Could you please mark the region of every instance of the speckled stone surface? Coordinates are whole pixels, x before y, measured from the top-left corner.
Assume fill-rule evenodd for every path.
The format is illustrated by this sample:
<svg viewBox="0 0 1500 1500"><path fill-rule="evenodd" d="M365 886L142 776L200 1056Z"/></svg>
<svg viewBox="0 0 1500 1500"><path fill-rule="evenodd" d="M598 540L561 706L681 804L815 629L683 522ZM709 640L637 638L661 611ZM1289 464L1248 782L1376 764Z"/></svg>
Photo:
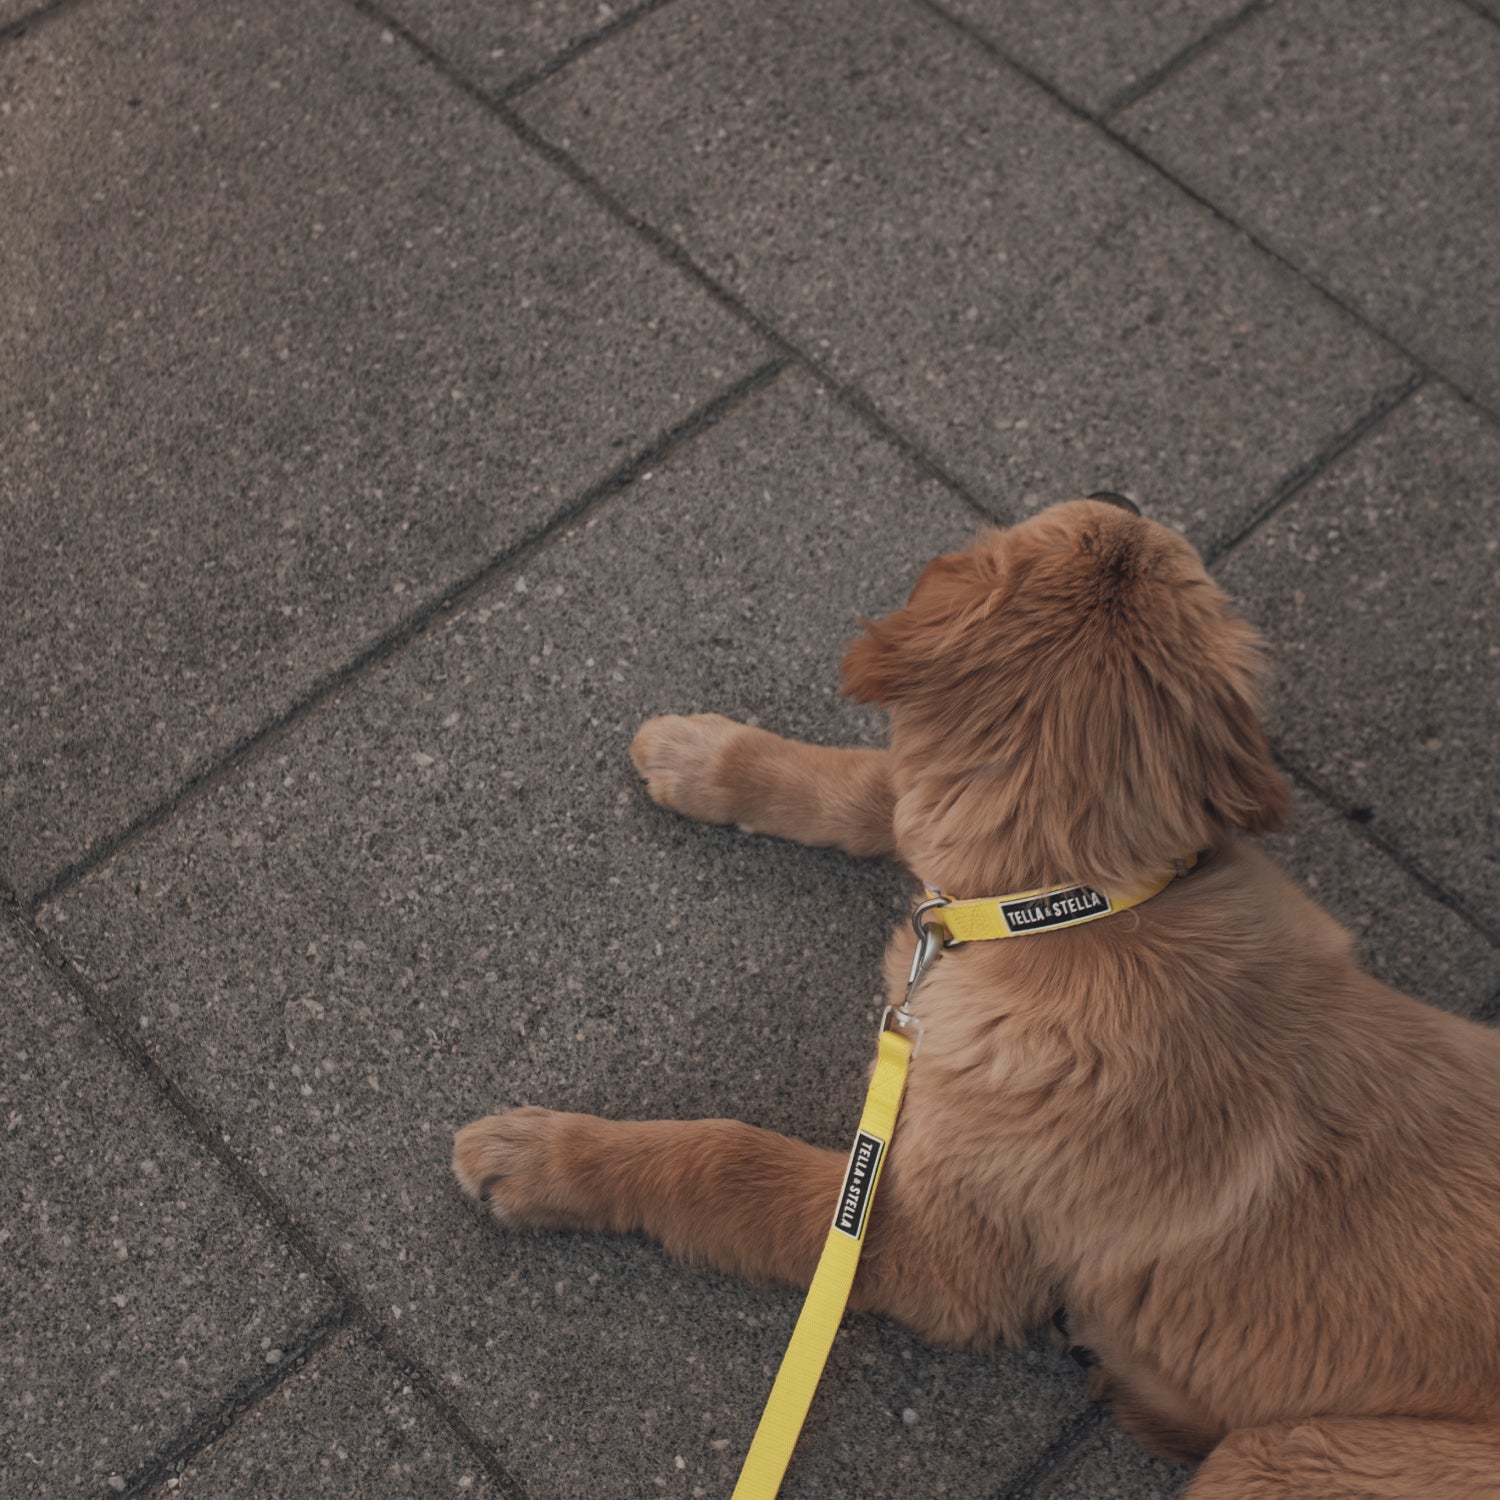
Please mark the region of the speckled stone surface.
<svg viewBox="0 0 1500 1500"><path fill-rule="evenodd" d="M1493 252L1496 216L1495 162L1500 146L1500 26L1457 0L1311 0L1293 5L1273 5L1118 118L1117 126L1180 177L1490 407L1500 409L1500 267Z"/></svg>
<svg viewBox="0 0 1500 1500"><path fill-rule="evenodd" d="M1004 519L1061 494L1124 488L1206 546L1235 530L1297 468L1406 380L1406 363L1148 168L929 12L889 0L764 4L757 0L689 0L654 13L519 100L521 114L838 377L861 387L901 429L914 435Z"/></svg>
<svg viewBox="0 0 1500 1500"><path fill-rule="evenodd" d="M1101 1425L1033 1491L1036 1500L1173 1500L1182 1495L1191 1478L1191 1470L1153 1458L1114 1425Z"/></svg>
<svg viewBox="0 0 1500 1500"><path fill-rule="evenodd" d="M875 721L836 700L837 662L862 613L898 604L929 549L967 537L974 519L802 378L784 378L651 476L634 493L302 726L296 741L44 910L44 919L122 1006L149 1015L148 1044L194 1096L213 1099L248 1158L324 1242L534 1496L571 1497L587 1480L614 1494L661 1479L669 1495L729 1489L798 1303L681 1269L638 1242L498 1235L463 1202L448 1176L449 1132L472 1117L523 1101L629 1117L735 1116L836 1147L853 1131L879 1008L879 959L903 892L891 871L678 820L647 802L625 754L637 721L654 710L714 708L804 737L858 741ZM825 1417L805 1441L808 1472L870 1493L888 1464L957 1495L1028 1468L1082 1398L1075 1368L1055 1353L950 1356L867 1321L852 1328L831 1372ZM889 545L912 503L926 514L922 552Z"/></svg>
<svg viewBox="0 0 1500 1500"><path fill-rule="evenodd" d="M109 1481L129 1478L182 1430L212 1420L239 1388L258 1383L334 1306L327 1287L235 1190L147 1080L128 1065L19 930L12 914L0 909L0 1340L0 1492L9 1497L107 1493Z"/></svg>
<svg viewBox="0 0 1500 1500"><path fill-rule="evenodd" d="M1220 570L1221 579L1272 640L1278 667L1273 729L1291 760L1461 902L1494 931L1500 931L1500 809L1495 802L1496 746L1500 741L1500 645L1495 602L1500 595L1500 435L1494 424L1440 389L1422 392L1241 545Z"/></svg>
<svg viewBox="0 0 1500 1500"><path fill-rule="evenodd" d="M1373 974L1457 1012L1500 1023L1497 491L1492 180L1496 0L1270 4L1242 14L1224 0L986 6L967 0L673 0L639 16L582 0L478 6L474 0L66 0L0 47L0 895L0 1045L0 1494L501 1494L513 1500L727 1495L799 1303L674 1264L641 1240L502 1234L463 1201L447 1172L454 1126L526 1100L617 1115L736 1116L841 1148L856 1118L876 1015L879 953L905 893L893 871L674 819L646 801L624 754L636 724L661 710L718 709L800 737L867 744L879 721L837 698L838 659L859 618L900 601L926 557L1054 499L1110 487L1188 532L1273 647L1272 730L1298 782L1294 822L1267 846L1350 929ZM927 1349L885 1323L852 1318L841 1333L785 1496L1171 1500L1186 1480L1092 1417L1078 1368L1051 1348L961 1354ZM65 984L26 946L37 931L74 966Z"/></svg>
<svg viewBox="0 0 1500 1500"><path fill-rule="evenodd" d="M1353 934L1362 966L1382 981L1428 1003L1474 1018L1484 1015L1490 999L1500 988L1500 952L1448 905L1388 858L1367 836L1369 824L1342 817L1305 791L1294 793L1292 817L1285 829L1261 842L1268 853Z"/></svg>
<svg viewBox="0 0 1500 1500"><path fill-rule="evenodd" d="M7 516L0 602L10 641L0 660L0 692L12 712L0 752L0 862L24 895L153 805L416 609L535 527L761 359L757 341L519 143L503 124L348 7L325 2L217 6L125 3L75 6L0 51L7 204L0 226L0 488Z"/></svg>
<svg viewBox="0 0 1500 1500"><path fill-rule="evenodd" d="M0 27L23 21L35 15L42 8L46 0L0 0Z"/></svg>
<svg viewBox="0 0 1500 1500"><path fill-rule="evenodd" d="M640 12L664 0L527 0L523 3L495 3L491 0L383 0L381 10L401 23L455 67L462 77L489 93L502 96L521 87Z"/></svg>
<svg viewBox="0 0 1500 1500"><path fill-rule="evenodd" d="M506 1493L433 1413L402 1372L356 1335L343 1335L315 1355L306 1366L255 1407L222 1439L190 1462L172 1484L157 1492L206 1500L238 1500L242 1497L302 1497L323 1492L354 1496L377 1495L394 1500L422 1500L438 1496L494 1497Z"/></svg>
<svg viewBox="0 0 1500 1500"><path fill-rule="evenodd" d="M1107 110L1115 99L1144 85L1183 51L1216 31L1242 10L1246 0L1147 0L1143 3L1123 4L1118 0L1085 0L1061 6L1046 0L1008 0L1004 5L988 0L941 0L943 9L967 23L1011 59L1046 80L1076 104L1097 113Z"/></svg>

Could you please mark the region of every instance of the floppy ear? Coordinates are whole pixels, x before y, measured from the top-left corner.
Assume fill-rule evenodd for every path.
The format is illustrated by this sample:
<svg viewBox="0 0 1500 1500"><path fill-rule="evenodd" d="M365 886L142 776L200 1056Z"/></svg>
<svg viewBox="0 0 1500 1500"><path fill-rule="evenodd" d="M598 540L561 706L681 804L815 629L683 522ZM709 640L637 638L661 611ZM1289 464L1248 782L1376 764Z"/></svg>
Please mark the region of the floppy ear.
<svg viewBox="0 0 1500 1500"><path fill-rule="evenodd" d="M878 620L863 621L864 633L849 646L842 663L842 692L856 701L889 708L934 685L934 676L952 670L971 622L989 613L998 581L992 558L972 550L938 556L923 569L904 607Z"/></svg>
<svg viewBox="0 0 1500 1500"><path fill-rule="evenodd" d="M855 701L885 708L892 706L903 671L893 635L883 629L886 622L862 621L865 632L846 649L841 668L842 693Z"/></svg>
<svg viewBox="0 0 1500 1500"><path fill-rule="evenodd" d="M1260 834L1279 828L1290 812L1289 792L1260 721L1260 687L1265 668L1262 640L1249 624L1233 613L1225 597L1215 589L1187 594L1196 607L1171 615L1171 627L1146 651L1137 636L1136 661L1140 675L1126 698L1135 733L1137 780L1165 823L1175 823L1182 834L1205 816L1211 825Z"/></svg>

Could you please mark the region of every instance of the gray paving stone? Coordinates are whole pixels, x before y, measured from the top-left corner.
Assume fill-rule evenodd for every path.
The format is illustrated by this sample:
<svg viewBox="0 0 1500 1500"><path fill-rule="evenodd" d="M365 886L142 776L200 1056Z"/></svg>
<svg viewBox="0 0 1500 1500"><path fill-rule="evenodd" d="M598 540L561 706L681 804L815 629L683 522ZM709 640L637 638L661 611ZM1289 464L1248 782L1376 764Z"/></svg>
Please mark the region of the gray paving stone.
<svg viewBox="0 0 1500 1500"><path fill-rule="evenodd" d="M1107 1424L1098 1429L1035 1491L1035 1500L1173 1500L1182 1494L1192 1474L1188 1469L1152 1458L1117 1427Z"/></svg>
<svg viewBox="0 0 1500 1500"><path fill-rule="evenodd" d="M1363 837L1352 825L1308 793L1299 790L1294 795L1293 815L1286 829L1264 841L1266 849L1320 903L1354 934L1363 967L1383 981L1430 1004L1480 1019L1500 983L1500 950Z"/></svg>
<svg viewBox="0 0 1500 1500"><path fill-rule="evenodd" d="M1456 0L1310 0L1302 4L1271 7L1119 117L1118 123L1142 148L1493 409L1500 404L1500 258L1495 249L1496 159L1500 146L1500 28Z"/></svg>
<svg viewBox="0 0 1500 1500"><path fill-rule="evenodd" d="M1500 645L1495 604L1500 571L1500 429L1472 409L1436 388L1417 394L1233 552L1218 571L1227 588L1270 637L1278 664L1273 731L1293 762L1350 808L1367 809L1374 830L1393 842L1433 880L1456 895L1494 931L1500 930L1500 806L1494 748L1500 741Z"/></svg>
<svg viewBox="0 0 1500 1500"><path fill-rule="evenodd" d="M244 1208L212 1162L146 1081L128 1065L6 917L0 913L0 1050L0 1184L0 1494L10 1497L104 1492L108 1479L128 1476L181 1432L213 1416L237 1388L258 1379L332 1308L330 1294L265 1223Z"/></svg>
<svg viewBox="0 0 1500 1500"><path fill-rule="evenodd" d="M0 26L20 21L36 13L42 6L44 0L0 0Z"/></svg>
<svg viewBox="0 0 1500 1500"><path fill-rule="evenodd" d="M1062 494L1125 487L1205 545L1232 530L1293 471L1406 377L1405 366L1382 345L1135 158L930 13L888 1L692 0L657 11L520 98L521 113L799 345L868 394L1005 517Z"/></svg>
<svg viewBox="0 0 1500 1500"><path fill-rule="evenodd" d="M875 722L836 698L837 662L859 615L898 603L928 552L968 537L974 518L811 386L786 376L485 596L298 726L292 737L43 909L43 916L121 1004L148 1017L147 1042L193 1093L214 1099L237 1143L352 1276L401 1342L421 1357L531 1495L727 1493L793 1322L798 1301L678 1268L643 1243L578 1237L503 1237L468 1209L447 1177L451 1130L473 1116L526 1100L629 1117L734 1115L840 1147L856 1119L878 1011L878 960L902 890L891 871L687 823L652 808L638 789L625 749L641 717L665 709L721 709L798 735L860 741ZM893 1469L938 1494L985 1494L1025 1471L1083 1400L1076 1369L1052 1351L980 1356L925 1351L895 1330L864 1320L847 1328L799 1461L798 1494L875 1493Z"/></svg>
<svg viewBox="0 0 1500 1500"><path fill-rule="evenodd" d="M991 0L940 0L944 9L966 21L1013 59L1049 81L1074 102L1096 113L1104 110L1123 91L1146 82L1157 69L1239 12L1246 0L1154 0L1126 6L1115 0L1085 0L1062 7L1045 0L1009 0L1002 6Z"/></svg>
<svg viewBox="0 0 1500 1500"><path fill-rule="evenodd" d="M491 0L385 0L381 8L432 47L466 79L497 95L555 63L571 48L594 37L640 8L640 3L606 3L602 0L530 0L524 4L496 4Z"/></svg>
<svg viewBox="0 0 1500 1500"><path fill-rule="evenodd" d="M8 523L0 595L10 647L0 658L0 698L8 705L0 770L0 856L23 895L161 799L430 597L538 524L762 358L755 340L461 92L348 5L284 1L215 7L168 1L75 6L0 51L7 210L0 223L1 494Z"/></svg>
<svg viewBox="0 0 1500 1500"><path fill-rule="evenodd" d="M431 1407L381 1355L357 1337L346 1335L316 1355L307 1366L238 1418L227 1434L200 1452L173 1482L154 1492L210 1500L214 1497L300 1497L327 1491L376 1500L419 1500L438 1495L492 1496L502 1493L477 1460L442 1423Z"/></svg>

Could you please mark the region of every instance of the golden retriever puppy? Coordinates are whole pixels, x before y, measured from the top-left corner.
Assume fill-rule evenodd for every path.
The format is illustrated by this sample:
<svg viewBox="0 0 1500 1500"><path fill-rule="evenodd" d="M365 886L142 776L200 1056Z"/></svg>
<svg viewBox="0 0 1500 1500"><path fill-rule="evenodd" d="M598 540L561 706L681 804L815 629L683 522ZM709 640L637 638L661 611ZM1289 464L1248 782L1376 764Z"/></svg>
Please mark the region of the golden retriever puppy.
<svg viewBox="0 0 1500 1500"><path fill-rule="evenodd" d="M711 715L651 719L631 749L654 800L689 816L870 856L892 856L953 901L1077 885L1106 892L1196 865L1143 903L1082 924L950 947L912 1001L924 1029L851 1303L947 1345L1021 1339L1064 1306L1071 1338L1095 1352L1097 1389L1125 1426L1157 1453L1201 1464L1191 1500L1469 1500L1500 1496L1500 1035L1394 992L1358 969L1348 935L1241 836L1278 825L1289 802L1257 718L1260 645L1180 536L1105 498L1062 504L927 566L905 607L868 626L844 658L845 692L890 711L888 750L812 748ZM807 1286L828 1228L846 1157L734 1121L625 1122L527 1108L473 1122L456 1137L455 1173L501 1224L647 1233L676 1255L746 1277ZM915 939L904 924L886 952L891 999L900 1002Z"/></svg>

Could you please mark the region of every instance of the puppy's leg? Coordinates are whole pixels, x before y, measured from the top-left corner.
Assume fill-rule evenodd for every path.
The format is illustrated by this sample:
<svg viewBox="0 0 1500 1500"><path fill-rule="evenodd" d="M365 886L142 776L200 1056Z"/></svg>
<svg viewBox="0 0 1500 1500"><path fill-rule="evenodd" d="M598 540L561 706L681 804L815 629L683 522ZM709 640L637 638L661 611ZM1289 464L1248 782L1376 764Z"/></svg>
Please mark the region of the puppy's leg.
<svg viewBox="0 0 1500 1500"><path fill-rule="evenodd" d="M648 1234L675 1255L750 1279L806 1283L816 1263L843 1168L837 1154L731 1120L619 1122L583 1115L524 1107L473 1122L455 1136L454 1169L463 1190L487 1204L502 1226Z"/></svg>
<svg viewBox="0 0 1500 1500"><path fill-rule="evenodd" d="M1500 1430L1459 1423L1400 1418L1314 1418L1233 1432L1211 1453L1186 1493L1186 1500L1459 1500L1500 1500Z"/></svg>
<svg viewBox="0 0 1500 1500"><path fill-rule="evenodd" d="M896 852L892 824L894 804L885 751L810 746L710 714L657 717L643 724L631 746L631 756L653 799L667 808L706 822L736 824L748 832L773 835L811 845L838 847L857 856L886 857Z"/></svg>
<svg viewBox="0 0 1500 1500"><path fill-rule="evenodd" d="M753 1281L809 1285L831 1223L847 1157L731 1120L626 1122L527 1108L475 1121L455 1136L454 1170L462 1187L506 1226L646 1233L675 1256ZM904 1188L892 1161L875 1205L850 1306L893 1318L933 1341L957 1344L987 1343L998 1335L1018 1336L1050 1307L1049 1291L1015 1274L997 1231L945 1206L936 1210Z"/></svg>

